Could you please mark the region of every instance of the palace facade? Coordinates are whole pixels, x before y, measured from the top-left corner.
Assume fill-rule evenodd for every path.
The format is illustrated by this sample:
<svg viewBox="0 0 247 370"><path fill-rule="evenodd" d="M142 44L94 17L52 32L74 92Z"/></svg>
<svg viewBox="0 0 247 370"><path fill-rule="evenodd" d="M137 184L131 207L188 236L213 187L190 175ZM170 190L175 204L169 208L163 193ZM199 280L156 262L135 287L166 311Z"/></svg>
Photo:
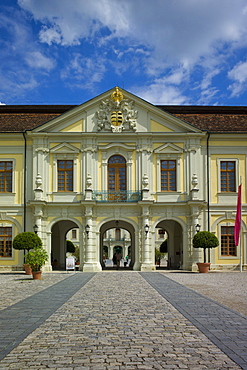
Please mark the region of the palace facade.
<svg viewBox="0 0 247 370"><path fill-rule="evenodd" d="M247 214L246 191L247 153L247 107L169 106L155 106L117 87L78 106L0 106L0 269L11 270L22 270L23 253L12 248L12 240L19 232L36 230L51 258L43 270L50 271L52 260L56 259L61 268L65 268L66 238L69 232L75 230L80 253L80 270L85 271L102 271L106 254L111 258L116 246L130 257L130 268L143 271L155 270L155 250L164 239L164 234L167 241L167 261L169 268L176 269L197 270L196 263L202 261L202 250L193 249L192 240L198 228L215 233L220 242L219 247L209 251L208 258L212 269L238 269L241 261L244 269L247 265ZM238 187L242 177L242 216L241 243L236 247L233 239Z"/></svg>

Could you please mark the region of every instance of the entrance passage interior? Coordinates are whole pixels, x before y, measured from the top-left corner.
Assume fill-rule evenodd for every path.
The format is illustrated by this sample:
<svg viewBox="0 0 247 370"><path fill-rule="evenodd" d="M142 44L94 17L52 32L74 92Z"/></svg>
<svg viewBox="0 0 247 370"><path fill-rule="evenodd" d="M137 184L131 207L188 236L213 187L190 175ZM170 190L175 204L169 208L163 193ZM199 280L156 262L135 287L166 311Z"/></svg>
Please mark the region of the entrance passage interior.
<svg viewBox="0 0 247 370"><path fill-rule="evenodd" d="M133 226L123 221L115 221L108 222L101 227L100 237L101 239L100 243L101 247L100 257L100 261L103 269L112 269L118 267L126 269L132 269L135 260L133 234Z"/></svg>
<svg viewBox="0 0 247 370"><path fill-rule="evenodd" d="M173 220L165 220L158 223L156 227L155 250L155 258L156 268L181 269L183 264L183 237L182 229L181 225L177 222Z"/></svg>
<svg viewBox="0 0 247 370"><path fill-rule="evenodd" d="M78 235L79 228L77 224L72 221L68 220L62 220L54 224L51 230L52 231L51 238L51 263L54 270L65 270L66 266L66 253L72 253L76 258L79 263L79 243L78 236L72 243L74 244L75 250L74 252L70 252L71 250L71 244L66 241L71 240L73 235L72 230L76 230Z"/></svg>

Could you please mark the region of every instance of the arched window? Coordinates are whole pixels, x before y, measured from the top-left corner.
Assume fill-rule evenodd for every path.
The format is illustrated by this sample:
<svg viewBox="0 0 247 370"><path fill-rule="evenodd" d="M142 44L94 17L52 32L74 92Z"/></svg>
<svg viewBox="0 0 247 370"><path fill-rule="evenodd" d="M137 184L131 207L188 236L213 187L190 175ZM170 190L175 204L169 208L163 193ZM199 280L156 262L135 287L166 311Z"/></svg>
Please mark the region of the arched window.
<svg viewBox="0 0 247 370"><path fill-rule="evenodd" d="M111 191L125 191L126 189L126 162L125 158L119 155L114 155L109 158L108 163L108 190Z"/></svg>

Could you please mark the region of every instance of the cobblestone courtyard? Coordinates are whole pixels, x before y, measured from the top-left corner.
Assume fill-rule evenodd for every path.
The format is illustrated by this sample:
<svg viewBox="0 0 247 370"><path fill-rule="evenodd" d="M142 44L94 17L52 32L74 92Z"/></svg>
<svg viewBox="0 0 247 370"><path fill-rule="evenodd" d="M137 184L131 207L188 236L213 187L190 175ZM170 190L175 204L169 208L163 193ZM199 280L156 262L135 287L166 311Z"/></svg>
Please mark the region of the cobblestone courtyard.
<svg viewBox="0 0 247 370"><path fill-rule="evenodd" d="M44 273L42 281L35 281L22 273L0 273L1 291L2 298L0 302L1 314L1 354L0 369L117 369L188 369L192 370L215 369L247 369L246 342L247 319L246 315L246 292L247 274L238 272L201 274L180 272L142 273L130 271L107 271L95 274L58 272L54 273ZM206 311L200 310L203 299ZM209 317L213 310L213 325ZM219 304L211 299L218 300Z"/></svg>

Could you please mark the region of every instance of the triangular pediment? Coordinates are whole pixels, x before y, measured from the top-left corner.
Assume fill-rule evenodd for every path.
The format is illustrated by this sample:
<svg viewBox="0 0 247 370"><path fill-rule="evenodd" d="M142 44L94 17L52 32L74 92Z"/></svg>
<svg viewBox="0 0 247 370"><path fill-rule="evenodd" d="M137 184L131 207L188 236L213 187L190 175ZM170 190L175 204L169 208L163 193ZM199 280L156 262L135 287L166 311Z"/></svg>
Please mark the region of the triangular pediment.
<svg viewBox="0 0 247 370"><path fill-rule="evenodd" d="M170 143L167 143L159 147L154 150L154 153L159 154L179 154L183 153L183 149L174 144Z"/></svg>
<svg viewBox="0 0 247 370"><path fill-rule="evenodd" d="M79 151L79 149L68 143L62 143L58 145L57 145L50 150L51 153L60 154L77 154Z"/></svg>
<svg viewBox="0 0 247 370"><path fill-rule="evenodd" d="M76 133L93 132L98 133L113 134L118 136L125 132L132 134L145 132L164 133L198 133L202 132L198 128L163 110L122 89L116 87L76 107L45 123L35 128L33 132L48 132L72 135Z"/></svg>

